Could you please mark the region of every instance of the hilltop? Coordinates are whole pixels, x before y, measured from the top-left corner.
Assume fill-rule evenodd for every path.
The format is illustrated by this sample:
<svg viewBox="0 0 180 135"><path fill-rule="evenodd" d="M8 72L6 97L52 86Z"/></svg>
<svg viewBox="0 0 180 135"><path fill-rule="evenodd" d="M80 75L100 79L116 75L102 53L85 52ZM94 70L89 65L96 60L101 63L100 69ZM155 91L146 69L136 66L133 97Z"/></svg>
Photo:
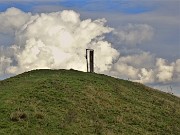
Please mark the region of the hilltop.
<svg viewBox="0 0 180 135"><path fill-rule="evenodd" d="M8 135L6 134L14 135L18 134L27 135L45 135L76 134L80 135L87 134L101 134L105 135L122 134L132 135L139 134L145 135L160 134L171 134L178 135L180 132L180 98L148 87L139 83L136 83L111 77L104 75L93 73L88 73L72 70L33 70L10 78L2 81L0 81L0 135Z"/></svg>

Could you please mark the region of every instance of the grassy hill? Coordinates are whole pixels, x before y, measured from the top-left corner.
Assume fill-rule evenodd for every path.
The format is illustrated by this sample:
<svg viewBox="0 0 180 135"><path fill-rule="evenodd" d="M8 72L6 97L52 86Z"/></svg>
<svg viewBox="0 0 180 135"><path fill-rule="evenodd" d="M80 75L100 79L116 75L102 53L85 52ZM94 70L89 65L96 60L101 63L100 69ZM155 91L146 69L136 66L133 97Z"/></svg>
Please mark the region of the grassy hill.
<svg viewBox="0 0 180 135"><path fill-rule="evenodd" d="M96 134L111 135L115 134L132 135L138 134L147 135L159 134L157 135L167 135L171 134L175 135L180 133L180 98L152 89L141 84L113 78L108 76L91 73L87 73L71 70L35 70L1 81L0 82L0 135L47 135L74 134L81 135Z"/></svg>

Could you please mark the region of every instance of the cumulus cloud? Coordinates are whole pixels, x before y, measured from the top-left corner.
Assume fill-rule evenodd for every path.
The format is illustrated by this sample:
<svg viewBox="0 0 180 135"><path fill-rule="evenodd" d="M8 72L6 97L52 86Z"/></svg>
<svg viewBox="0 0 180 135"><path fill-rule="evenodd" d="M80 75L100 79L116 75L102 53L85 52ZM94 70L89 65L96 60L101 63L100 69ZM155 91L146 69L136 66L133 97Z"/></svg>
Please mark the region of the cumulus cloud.
<svg viewBox="0 0 180 135"><path fill-rule="evenodd" d="M4 57L0 57L0 74L6 74L6 68L9 67L11 62L12 62L10 58L7 58L3 56Z"/></svg>
<svg viewBox="0 0 180 135"><path fill-rule="evenodd" d="M161 82L168 81L172 80L174 68L174 63L173 63L169 65L168 65L164 59L160 58L158 58L156 62L157 69L158 71L157 75L156 75L158 80Z"/></svg>
<svg viewBox="0 0 180 135"><path fill-rule="evenodd" d="M5 73L17 74L26 71L34 69L50 68L55 69L63 68L68 69L72 68L83 71L86 71L85 50L87 48L91 48L95 50L95 60L100 64L96 64L96 70L100 72L103 71L108 70L113 61L119 54L115 49L113 49L111 44L104 40L103 34L111 32L113 29L105 25L106 21L105 19L91 20L92 19L81 20L79 14L73 11L69 10L70 11L65 10L61 12L57 12L46 14L45 13L33 15L29 13L25 13L15 8L11 8L4 12L0 14L0 21L4 27L0 29L1 32L15 33L15 43L7 49L12 49L11 56L7 54L3 54L1 57L1 74Z"/></svg>
<svg viewBox="0 0 180 135"><path fill-rule="evenodd" d="M116 75L114 76L118 75L124 78L125 79L129 79L135 81L137 81L143 83L150 83L154 82L154 79L153 64L155 61L155 57L149 53L147 52L143 52L139 54L130 55L126 56L120 56L119 60L114 64L111 70L111 74Z"/></svg>
<svg viewBox="0 0 180 135"><path fill-rule="evenodd" d="M175 73L173 77L173 79L174 81L179 83L180 81L180 59L177 59L175 63L174 69Z"/></svg>
<svg viewBox="0 0 180 135"><path fill-rule="evenodd" d="M124 27L119 30L115 30L114 33L118 38L118 39L121 44L130 45L135 45L143 43L143 42L151 40L154 34L154 30L150 25L144 24L128 24L128 25Z"/></svg>
<svg viewBox="0 0 180 135"><path fill-rule="evenodd" d="M16 30L20 29L30 18L31 17L31 13L25 13L18 9L14 8L10 8L5 11L7 12L4 12L0 13L0 22L1 26L0 29L0 33L5 33L5 34L9 33L13 34Z"/></svg>
<svg viewBox="0 0 180 135"><path fill-rule="evenodd" d="M115 30L105 25L107 20L103 19L91 20L92 19L81 20L79 14L71 10L66 10L59 12L35 14L27 13L15 8L9 8L7 11L0 13L0 24L4 27L0 27L0 33L6 33L7 36L11 35L14 39L14 43L8 46L0 47L0 76L8 74L17 74L34 69L68 69L72 68L77 70L86 71L85 49L90 48L95 50L95 72L100 73L105 73L120 78L129 79L133 81L137 81L143 83L152 83L157 82L161 83L178 82L180 79L180 61L179 59L174 62L168 62L167 60L160 58L156 58L156 56L148 52L141 51L136 53L130 50L128 51L133 53L120 54L119 50L114 49L112 44L105 39L105 34L112 32L116 34L119 38L120 43L126 45L132 45L140 44L151 39L154 33L154 31L152 27L146 24L130 24L121 30Z"/></svg>
<svg viewBox="0 0 180 135"><path fill-rule="evenodd" d="M174 62L169 62L166 60L161 58L157 58L153 55L147 52L143 52L143 53L125 56L120 56L119 60L113 65L111 70L110 73L112 75L117 77L120 76L125 79L130 79L130 80L139 82L144 83L164 83L164 84L168 83L177 82L180 80L179 71L180 61L179 59Z"/></svg>

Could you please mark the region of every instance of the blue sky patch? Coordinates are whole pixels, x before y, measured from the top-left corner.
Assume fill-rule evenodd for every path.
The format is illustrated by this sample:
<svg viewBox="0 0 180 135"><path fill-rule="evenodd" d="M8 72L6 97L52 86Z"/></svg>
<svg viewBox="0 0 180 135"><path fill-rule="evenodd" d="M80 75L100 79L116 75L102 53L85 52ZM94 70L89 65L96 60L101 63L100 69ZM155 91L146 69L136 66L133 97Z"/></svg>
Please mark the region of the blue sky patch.
<svg viewBox="0 0 180 135"><path fill-rule="evenodd" d="M63 1L59 2L55 1L49 2L36 2L32 1L26 2L0 2L0 12L2 12L6 10L7 8L14 7L18 8L24 11L25 12L31 12L35 6L47 5L48 6L60 6L65 8L66 9L72 9L80 11L84 11L101 12L115 12L129 14L137 14L152 11L154 8L150 6L146 6L141 3L135 2L126 1L122 0L116 1L117 0L112 0L111 2L108 0L70 0L66 1Z"/></svg>

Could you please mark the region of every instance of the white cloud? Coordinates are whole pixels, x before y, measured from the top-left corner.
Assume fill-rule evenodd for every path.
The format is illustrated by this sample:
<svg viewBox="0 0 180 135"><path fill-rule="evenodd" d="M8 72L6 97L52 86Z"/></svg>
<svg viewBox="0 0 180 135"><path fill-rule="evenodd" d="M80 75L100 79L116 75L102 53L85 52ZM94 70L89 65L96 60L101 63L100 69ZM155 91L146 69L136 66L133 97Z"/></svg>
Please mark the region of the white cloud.
<svg viewBox="0 0 180 135"><path fill-rule="evenodd" d="M174 63L168 64L167 64L165 60L161 58L158 58L156 62L157 70L157 75L156 76L159 82L162 82L171 81L173 76L174 67Z"/></svg>
<svg viewBox="0 0 180 135"><path fill-rule="evenodd" d="M180 81L179 70L179 65L180 67L179 59L174 62L169 62L166 60L161 58L157 58L152 55L152 54L145 52L143 52L143 53L131 55L124 56L120 56L119 60L114 64L109 74L118 77L120 77L125 79L129 79L133 81L135 81L143 83L151 83L149 84L156 83L162 83L166 84L167 83L171 83L178 82L179 79Z"/></svg>
<svg viewBox="0 0 180 135"><path fill-rule="evenodd" d="M4 12L0 13L0 22L1 26L0 29L0 33L5 33L5 34L9 33L13 33L12 34L17 30L21 28L28 20L29 22L30 16L31 18L31 13L25 13L20 10L16 8L10 8L5 11L7 12Z"/></svg>
<svg viewBox="0 0 180 135"><path fill-rule="evenodd" d="M9 68L12 61L10 58L7 58L3 56L4 57L0 57L0 76L2 74L6 74L6 69L8 66Z"/></svg>
<svg viewBox="0 0 180 135"><path fill-rule="evenodd" d="M127 64L137 68L141 68L143 66L144 68L148 68L153 66L152 64L154 61L155 56L154 56L148 52L142 52L142 51L138 54L134 54L120 57L120 60L119 58L118 63L127 63Z"/></svg>
<svg viewBox="0 0 180 135"><path fill-rule="evenodd" d="M13 48L11 53L11 57L5 53L1 58L1 64L3 61L3 66L1 69L1 74L5 72L13 74L17 74L26 71L34 69L45 68L50 68L54 69L63 68L69 69L72 68L83 71L86 71L85 50L87 48L93 48L95 51L95 61L101 63L96 65L96 70L100 72L109 69L113 61L119 54L116 50L112 48L111 44L104 40L103 34L111 32L112 28L105 26L106 20L104 19L93 20L89 19L85 20L80 20L80 15L74 11L68 10L70 11L65 10L61 12L57 12L46 14L45 13L33 15L29 13L25 13L15 8L10 8L5 12L0 14L1 22L6 18L11 18L6 20L8 24L2 31L7 31L11 29L10 33L15 33L15 44L9 48ZM20 19L19 23L13 22L13 18L18 18ZM15 61L16 64L11 63ZM99 57L103 57L100 60ZM5 22L3 25L7 24Z"/></svg>
<svg viewBox="0 0 180 135"><path fill-rule="evenodd" d="M128 78L133 81L137 81L143 83L169 83L178 82L180 77L180 61L179 59L174 62L169 62L161 58L157 58L152 53L141 51L138 53L131 53L123 55L117 50L113 48L111 43L110 43L104 38L104 34L109 33L115 29L105 26L106 20L104 19L90 20L92 19L81 20L79 14L71 10L65 10L61 12L45 13L32 15L31 13L25 13L15 8L11 8L0 14L0 22L4 26L0 29L0 33L7 33L7 35L14 35L14 44L7 47L0 48L0 76L7 74L17 74L28 70L44 68L61 69L68 69L72 68L83 71L86 71L85 51L86 48L91 48L95 50L95 71L99 73L104 73L121 78L128 79ZM141 44L151 39L154 34L154 28L146 24L129 24L128 26L115 32L119 37L122 43L130 45ZM20 21L16 20L13 22L14 18L18 18Z"/></svg>
<svg viewBox="0 0 180 135"><path fill-rule="evenodd" d="M154 70L153 64L155 60L154 56L147 52L143 52L143 53L131 55L125 56L120 56L119 60L114 64L111 70L111 72L113 75L118 77L119 76L124 78L125 79L129 79L135 81L137 81L143 83L151 83L155 81L154 74L153 68Z"/></svg>
<svg viewBox="0 0 180 135"><path fill-rule="evenodd" d="M178 73L180 73L180 59L177 59L175 65L175 71Z"/></svg>
<svg viewBox="0 0 180 135"><path fill-rule="evenodd" d="M143 43L143 42L151 40L154 34L154 31L152 27L146 24L128 24L128 25L124 27L119 30L114 31L114 33L118 38L120 43L122 44L131 45L135 45Z"/></svg>
<svg viewBox="0 0 180 135"><path fill-rule="evenodd" d="M173 78L174 81L180 84L179 81L180 83L180 59L177 59L175 63L174 71L175 71Z"/></svg>

